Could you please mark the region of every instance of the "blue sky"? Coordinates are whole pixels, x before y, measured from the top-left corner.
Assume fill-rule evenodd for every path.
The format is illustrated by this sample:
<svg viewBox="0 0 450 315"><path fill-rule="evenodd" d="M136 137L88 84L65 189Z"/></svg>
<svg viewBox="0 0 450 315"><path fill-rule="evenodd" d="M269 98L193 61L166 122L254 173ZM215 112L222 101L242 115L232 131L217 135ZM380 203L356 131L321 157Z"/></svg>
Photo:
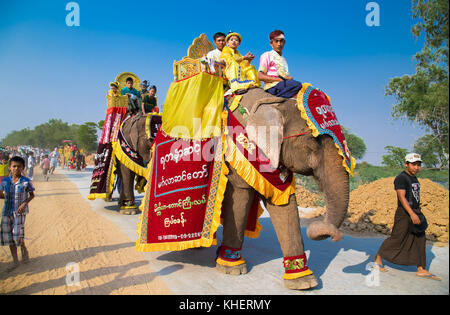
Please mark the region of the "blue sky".
<svg viewBox="0 0 450 315"><path fill-rule="evenodd" d="M228 5L216 6L210 1L197 1L194 5L184 1L75 1L80 6L80 26L70 27L65 24L67 0L0 1L0 139L12 131L36 126L54 117L70 123L96 122L105 118L105 96L109 83L121 72L130 71L158 86L158 100L163 103L172 78L172 62L184 57L193 39L204 32L211 39L216 31L227 32L231 30L241 33L243 40L240 49L241 53L252 52L256 57L253 63L258 67L259 56L271 48L268 44L268 33L275 29L282 29L286 33L287 43L284 51L292 76L302 82L308 82L328 93L340 122L352 132L363 138L367 146L367 152L363 160L379 165L386 145L399 146L411 150L415 140L424 134L424 130L408 122L394 121L391 116L394 97L384 97L384 89L391 77L415 73L414 54L423 48L423 41L414 37L410 28L417 22L412 19L411 0L391 0L375 1L380 7L380 26L370 27L366 25L366 4L372 1L352 0L285 1L278 9L273 1L247 1L244 9L240 5L233 12Z"/></svg>

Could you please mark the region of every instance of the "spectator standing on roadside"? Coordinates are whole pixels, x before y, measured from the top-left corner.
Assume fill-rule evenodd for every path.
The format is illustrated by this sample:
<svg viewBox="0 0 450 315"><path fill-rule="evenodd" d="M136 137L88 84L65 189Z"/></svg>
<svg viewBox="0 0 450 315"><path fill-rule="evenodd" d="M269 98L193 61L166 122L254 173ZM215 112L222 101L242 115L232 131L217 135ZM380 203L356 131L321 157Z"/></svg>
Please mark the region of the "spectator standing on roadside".
<svg viewBox="0 0 450 315"><path fill-rule="evenodd" d="M382 259L401 265L412 265L417 266L416 276L436 280L441 280L440 278L432 274L425 269L426 265L426 237L425 232L427 225L426 220L421 212L420 203L420 184L416 176L421 169L421 156L416 153L410 153L405 158L405 170L395 178L394 185L397 195L398 205L394 219L394 225L392 229L391 236L383 242L375 258L375 267L382 272L387 272L387 268L383 267Z"/></svg>
<svg viewBox="0 0 450 315"><path fill-rule="evenodd" d="M28 169L28 176L32 181L34 173L35 160L33 152L29 152L28 155L28 159L27 163Z"/></svg>
<svg viewBox="0 0 450 315"><path fill-rule="evenodd" d="M51 152L50 159L50 170L49 168L50 174L53 174L55 169L57 166L59 153L57 148L56 147L52 153Z"/></svg>
<svg viewBox="0 0 450 315"><path fill-rule="evenodd" d="M0 185L3 179L4 178L9 176L9 167L8 163L9 157L7 152L6 151L2 151L0 157Z"/></svg>
<svg viewBox="0 0 450 315"><path fill-rule="evenodd" d="M25 164L25 160L18 156L14 156L9 162L9 170L11 175L3 179L0 185L0 199L5 199L2 213L0 229L0 243L3 247L9 245L13 260L13 264L8 269L9 272L19 266L19 262L17 252L17 247L21 246L22 260L25 263L29 261L29 254L25 244L25 218L29 211L28 206L29 202L34 198L34 188L30 179L22 175Z"/></svg>
<svg viewBox="0 0 450 315"><path fill-rule="evenodd" d="M48 181L49 177L50 161L48 157L48 155L44 155L43 159L41 163L41 167L43 172L44 180Z"/></svg>

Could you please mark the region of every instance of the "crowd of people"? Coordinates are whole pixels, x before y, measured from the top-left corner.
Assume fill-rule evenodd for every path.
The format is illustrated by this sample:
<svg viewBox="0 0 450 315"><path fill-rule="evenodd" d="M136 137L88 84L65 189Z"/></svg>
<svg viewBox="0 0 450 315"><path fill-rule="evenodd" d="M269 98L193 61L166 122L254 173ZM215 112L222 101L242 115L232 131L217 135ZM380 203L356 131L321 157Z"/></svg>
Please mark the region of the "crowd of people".
<svg viewBox="0 0 450 315"><path fill-rule="evenodd" d="M72 145L67 144L64 146L56 147L51 151L39 148L34 148L30 146L10 146L0 147L0 183L2 178L9 176L8 162L14 157L21 157L24 161L24 165L23 174L33 180L34 171L35 167L40 167L43 172L45 181L49 179L49 175L52 175L57 167L71 169L80 171L86 169L85 153L83 149L80 150L76 144Z"/></svg>
<svg viewBox="0 0 450 315"><path fill-rule="evenodd" d="M302 84L294 79L290 74L287 62L283 55L283 51L286 41L284 32L280 30L275 30L269 34L269 44L272 49L261 55L258 71L251 63L255 57L251 52L241 55L237 49L242 44L242 37L239 33L231 32L226 35L221 32L217 32L213 37L216 49L209 52L206 57L207 62L213 70L214 64L219 63L225 66L225 75L229 83L229 89L227 93L240 95L246 93L249 89L261 87L261 82L264 82L264 90L274 96L288 98L294 97L302 88Z"/></svg>
<svg viewBox="0 0 450 315"><path fill-rule="evenodd" d="M147 80L142 81L139 92L134 86L134 81L132 77L128 77L126 80L126 85L119 91L119 82L110 82L110 90L107 95L114 96L120 96L118 95L128 96L128 112L133 115L137 114L141 115L145 115L152 112L159 112L157 101L157 89L155 85L150 85Z"/></svg>
<svg viewBox="0 0 450 315"><path fill-rule="evenodd" d="M216 48L208 53L204 59L210 66L211 72L214 72L214 64L219 63L225 67L225 76L228 80L228 89L225 95L235 94L242 95L252 88L261 87L261 82L264 82L264 90L274 96L288 98L294 97L302 89L302 84L291 76L287 61L283 55L283 51L286 41L284 32L280 30L275 30L269 34L269 44L272 49L261 55L258 71L251 63L256 56L249 52L243 56L239 52L237 48L241 45L242 37L239 33L231 32L227 35L221 32L217 32L213 37ZM119 90L120 86L118 82L110 82L109 87L108 96L128 96L128 112L133 115L137 114L142 115L153 112L159 112L159 109L156 95L157 89L155 85L150 85L147 80L143 80L138 91L134 86L134 81L132 77L126 78L126 86Z"/></svg>

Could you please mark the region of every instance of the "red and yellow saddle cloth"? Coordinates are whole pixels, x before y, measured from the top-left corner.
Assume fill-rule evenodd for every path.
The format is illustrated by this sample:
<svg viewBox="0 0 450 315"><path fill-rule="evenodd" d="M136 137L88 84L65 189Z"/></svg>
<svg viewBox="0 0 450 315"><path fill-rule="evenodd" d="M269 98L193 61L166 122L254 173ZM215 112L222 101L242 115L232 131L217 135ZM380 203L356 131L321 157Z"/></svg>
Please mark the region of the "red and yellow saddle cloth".
<svg viewBox="0 0 450 315"><path fill-rule="evenodd" d="M220 210L227 181L226 175L227 169L221 157L221 142L219 137L205 140L194 140L178 139L168 136L161 129L155 139L152 149L152 164L141 208L142 212L138 226L138 239L136 245L138 251L182 250L195 247L210 247L214 241L214 234L220 223Z"/></svg>
<svg viewBox="0 0 450 315"><path fill-rule="evenodd" d="M104 126L95 157L95 163L92 175L90 187L90 193L88 197L89 200L108 198L112 191L114 182L114 164L113 143L117 140L120 127L127 113L128 99L126 96L116 95L108 92L107 97L107 108Z"/></svg>
<svg viewBox="0 0 450 315"><path fill-rule="evenodd" d="M223 135L212 139L195 140L177 139L169 136L162 130L157 134L152 149L152 161L144 198L141 207L142 212L138 226L138 239L136 245L138 251L182 250L195 247L208 247L216 244L215 234L221 221L222 205L226 187L228 170L225 161L229 162L244 179L261 194L276 204L286 204L291 194L295 193L295 183L293 174L281 169L267 171L268 160L256 150L250 150L243 139L247 136L245 130L229 111L224 111L222 115L224 122L229 122ZM262 227L257 220L263 211L258 193L252 204L248 219L245 236L257 238ZM241 130L229 134L229 130ZM256 146L251 142L251 147Z"/></svg>
<svg viewBox="0 0 450 315"><path fill-rule="evenodd" d="M301 113L301 117L306 121L308 126L311 130L314 137L325 134L331 136L339 152L343 159L342 165L352 177L355 166L355 160L352 156L347 144L344 134L332 107L330 102L330 98L321 90L313 88L311 84L305 83L297 96L297 105Z"/></svg>
<svg viewBox="0 0 450 315"><path fill-rule="evenodd" d="M258 192L276 204L286 204L291 194L295 193L295 185L293 174L281 169L269 169L270 163L259 151L254 143L249 142L245 130L227 109L218 116L219 121L212 121L212 126L222 126L219 136L214 132L205 137L205 132L186 132L182 138L172 136L167 133L165 127L171 125L164 119L170 119L171 115L163 114L162 126L156 137L152 147L152 159L143 201L140 208L142 212L137 230L138 236L136 247L138 251L182 250L195 247L208 247L216 244L215 235L221 220L222 204L228 179L227 180L228 169L225 161L229 162L242 178ZM166 102L165 106L173 106L172 111L176 112L175 107L191 107L193 112L203 113L196 107L211 104L212 99L204 100L204 95L196 101L188 89L178 85L193 85L187 80L200 80L199 85L204 84L203 80L223 92L222 81L202 75L173 83L166 99L173 100L173 104ZM245 235L258 238L261 228L258 219L263 212L259 200L259 194L253 201L246 228ZM201 134L202 136L187 140L185 134ZM216 98L216 93L212 93L212 98L223 101L223 95ZM192 104L186 104L185 100L191 100ZM187 93L186 98L179 93ZM173 91L176 97L170 96ZM223 107L223 103L215 105ZM176 117L179 122L181 117Z"/></svg>
<svg viewBox="0 0 450 315"><path fill-rule="evenodd" d="M136 116L129 116L124 120L120 129L118 133L117 140L113 144L113 149L114 155L121 164L125 165L129 169L136 174L145 178L147 178L149 173L149 167L137 151L135 151L132 147L126 140L123 134L123 124L128 120L136 119ZM161 124L161 114L157 113L148 113L146 117L145 126L145 130L147 138L149 139L152 144L155 138ZM133 127L137 129L137 126Z"/></svg>

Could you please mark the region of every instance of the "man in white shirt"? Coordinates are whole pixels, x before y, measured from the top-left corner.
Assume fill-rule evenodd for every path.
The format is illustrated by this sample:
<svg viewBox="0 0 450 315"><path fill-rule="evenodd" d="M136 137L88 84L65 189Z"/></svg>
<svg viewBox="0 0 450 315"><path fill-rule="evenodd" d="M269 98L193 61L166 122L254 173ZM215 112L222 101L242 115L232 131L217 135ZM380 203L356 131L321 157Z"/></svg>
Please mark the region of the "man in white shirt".
<svg viewBox="0 0 450 315"><path fill-rule="evenodd" d="M224 33L218 32L213 36L214 40L214 43L216 47L216 49L209 52L208 53L206 57L210 68L210 72L215 73L214 64L220 60L220 56L225 45L225 40L226 36Z"/></svg>
<svg viewBox="0 0 450 315"><path fill-rule="evenodd" d="M33 179L34 168L35 164L35 160L33 156L33 152L31 151L27 154L29 155L27 163L28 171L28 177L31 179Z"/></svg>

